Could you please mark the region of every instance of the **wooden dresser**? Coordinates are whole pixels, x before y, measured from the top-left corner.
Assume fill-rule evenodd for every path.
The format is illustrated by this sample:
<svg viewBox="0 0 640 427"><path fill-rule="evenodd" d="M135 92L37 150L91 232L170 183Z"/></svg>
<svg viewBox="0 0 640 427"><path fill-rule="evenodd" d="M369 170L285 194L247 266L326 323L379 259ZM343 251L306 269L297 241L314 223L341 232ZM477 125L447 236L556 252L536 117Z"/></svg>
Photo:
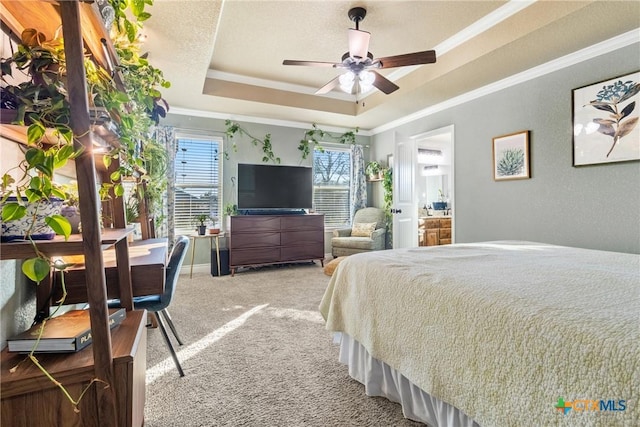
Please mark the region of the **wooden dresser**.
<svg viewBox="0 0 640 427"><path fill-rule="evenodd" d="M420 234L421 232L420 240L422 245L431 246L451 244L451 218L438 218L431 217L427 218L420 218Z"/></svg>
<svg viewBox="0 0 640 427"><path fill-rule="evenodd" d="M320 260L323 266L324 254L324 214L308 214L306 215L243 215L231 217L231 228L229 241L231 274L233 275L237 267L274 264L298 261L305 261Z"/></svg>

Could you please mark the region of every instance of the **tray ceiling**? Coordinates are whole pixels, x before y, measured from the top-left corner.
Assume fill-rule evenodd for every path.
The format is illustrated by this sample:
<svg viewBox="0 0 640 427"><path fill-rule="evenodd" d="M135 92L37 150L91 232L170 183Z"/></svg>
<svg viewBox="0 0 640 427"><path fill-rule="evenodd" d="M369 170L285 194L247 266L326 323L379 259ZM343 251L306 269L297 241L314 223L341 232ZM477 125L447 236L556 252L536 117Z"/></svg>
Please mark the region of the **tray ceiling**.
<svg viewBox="0 0 640 427"><path fill-rule="evenodd" d="M175 111L193 110L203 114L223 115L320 124L330 126L373 129L433 105L640 27L640 1L391 1L240 1L156 0L151 10L152 18L145 24L146 46L153 64L162 70L173 86L162 93ZM435 64L384 70L383 74L401 88L388 96L375 90L357 101L355 96L334 91L322 96L312 94L341 72L337 69L281 65L284 59L338 62L347 49L347 29L354 27L346 12L353 6L365 7L368 12L359 29L372 33L369 51L378 57L435 49L438 56Z"/></svg>

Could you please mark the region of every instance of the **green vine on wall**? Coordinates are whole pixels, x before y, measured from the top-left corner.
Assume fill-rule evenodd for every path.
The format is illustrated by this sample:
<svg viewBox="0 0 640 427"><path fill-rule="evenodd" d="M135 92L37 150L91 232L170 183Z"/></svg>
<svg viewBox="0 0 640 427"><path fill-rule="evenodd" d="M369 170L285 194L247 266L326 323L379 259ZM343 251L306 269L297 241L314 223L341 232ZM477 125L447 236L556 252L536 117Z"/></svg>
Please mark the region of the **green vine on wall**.
<svg viewBox="0 0 640 427"><path fill-rule="evenodd" d="M312 124L312 128L306 131L303 139L299 141L298 149L301 153L302 159L307 159L310 154L312 149L318 148L322 151L321 140L325 140L329 139L342 144L356 144L356 135L358 128L339 135L334 135L319 128L316 124ZM234 152L237 151L237 146L233 138L237 136L246 136L255 147L260 146L263 153L262 161L266 163L270 161L277 164L281 163L280 157L275 156L271 140L271 134L266 134L262 139L255 137L249 133L238 123L230 120L225 120L226 129L225 134L232 142L232 148ZM229 158L228 152L225 152L225 159Z"/></svg>
<svg viewBox="0 0 640 427"><path fill-rule="evenodd" d="M393 221L391 211L393 200L393 170L390 168L385 168L383 172L384 203L385 219L386 230L387 230L386 237L387 235L386 248L388 249L392 248Z"/></svg>
<svg viewBox="0 0 640 427"><path fill-rule="evenodd" d="M263 153L262 161L266 163L270 161L277 164L281 161L279 157L276 157L273 151L270 134L266 134L264 138L260 139L255 137L250 134L237 123L226 119L225 124L227 128L225 132L226 135L232 143L233 152L237 151L237 145L235 141L232 141L235 136L247 136L252 144L255 146L261 146ZM229 158L228 152L225 151L225 159Z"/></svg>
<svg viewBox="0 0 640 427"><path fill-rule="evenodd" d="M298 148L302 153L302 158L306 159L311 152L312 144L314 149L317 147L322 148L318 139L322 139L324 140L329 139L342 144L350 144L352 145L356 143L356 133L358 132L358 128L356 128L352 131L348 131L339 135L333 135L330 133L318 128L316 124L312 124L312 129L306 131L303 139L301 139Z"/></svg>

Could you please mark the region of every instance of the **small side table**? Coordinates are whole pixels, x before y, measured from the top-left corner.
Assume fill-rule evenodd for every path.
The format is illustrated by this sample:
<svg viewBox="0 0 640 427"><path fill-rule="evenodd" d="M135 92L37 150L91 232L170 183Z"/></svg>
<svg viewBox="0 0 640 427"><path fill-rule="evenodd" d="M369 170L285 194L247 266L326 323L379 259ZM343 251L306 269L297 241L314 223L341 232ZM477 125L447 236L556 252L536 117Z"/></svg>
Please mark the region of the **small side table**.
<svg viewBox="0 0 640 427"><path fill-rule="evenodd" d="M218 276L221 276L220 254L219 247L219 241L220 237L224 237L224 231L216 234L192 235L187 236L193 240L193 244L191 252L190 278L192 278L194 257L195 253L195 248L197 240L204 238L208 238L210 243L210 252L213 248L213 242L215 238L215 241L217 258Z"/></svg>

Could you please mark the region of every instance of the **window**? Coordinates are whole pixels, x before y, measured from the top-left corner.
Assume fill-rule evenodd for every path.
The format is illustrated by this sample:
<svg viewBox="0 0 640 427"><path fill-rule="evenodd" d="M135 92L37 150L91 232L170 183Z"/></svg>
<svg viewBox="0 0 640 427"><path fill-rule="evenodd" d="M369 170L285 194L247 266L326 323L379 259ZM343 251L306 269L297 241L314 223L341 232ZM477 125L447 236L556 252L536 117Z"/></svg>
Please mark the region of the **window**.
<svg viewBox="0 0 640 427"><path fill-rule="evenodd" d="M174 225L176 233L189 233L193 231L195 226L193 219L196 215L205 214L213 218L220 218L220 205L222 198L221 177L221 158L222 138L216 137L194 137L177 135L177 149L175 159Z"/></svg>
<svg viewBox="0 0 640 427"><path fill-rule="evenodd" d="M350 223L350 193L351 171L351 151L347 148L324 147L324 149L315 149L313 166L314 186L314 203L315 211L325 215L325 226L339 227Z"/></svg>

